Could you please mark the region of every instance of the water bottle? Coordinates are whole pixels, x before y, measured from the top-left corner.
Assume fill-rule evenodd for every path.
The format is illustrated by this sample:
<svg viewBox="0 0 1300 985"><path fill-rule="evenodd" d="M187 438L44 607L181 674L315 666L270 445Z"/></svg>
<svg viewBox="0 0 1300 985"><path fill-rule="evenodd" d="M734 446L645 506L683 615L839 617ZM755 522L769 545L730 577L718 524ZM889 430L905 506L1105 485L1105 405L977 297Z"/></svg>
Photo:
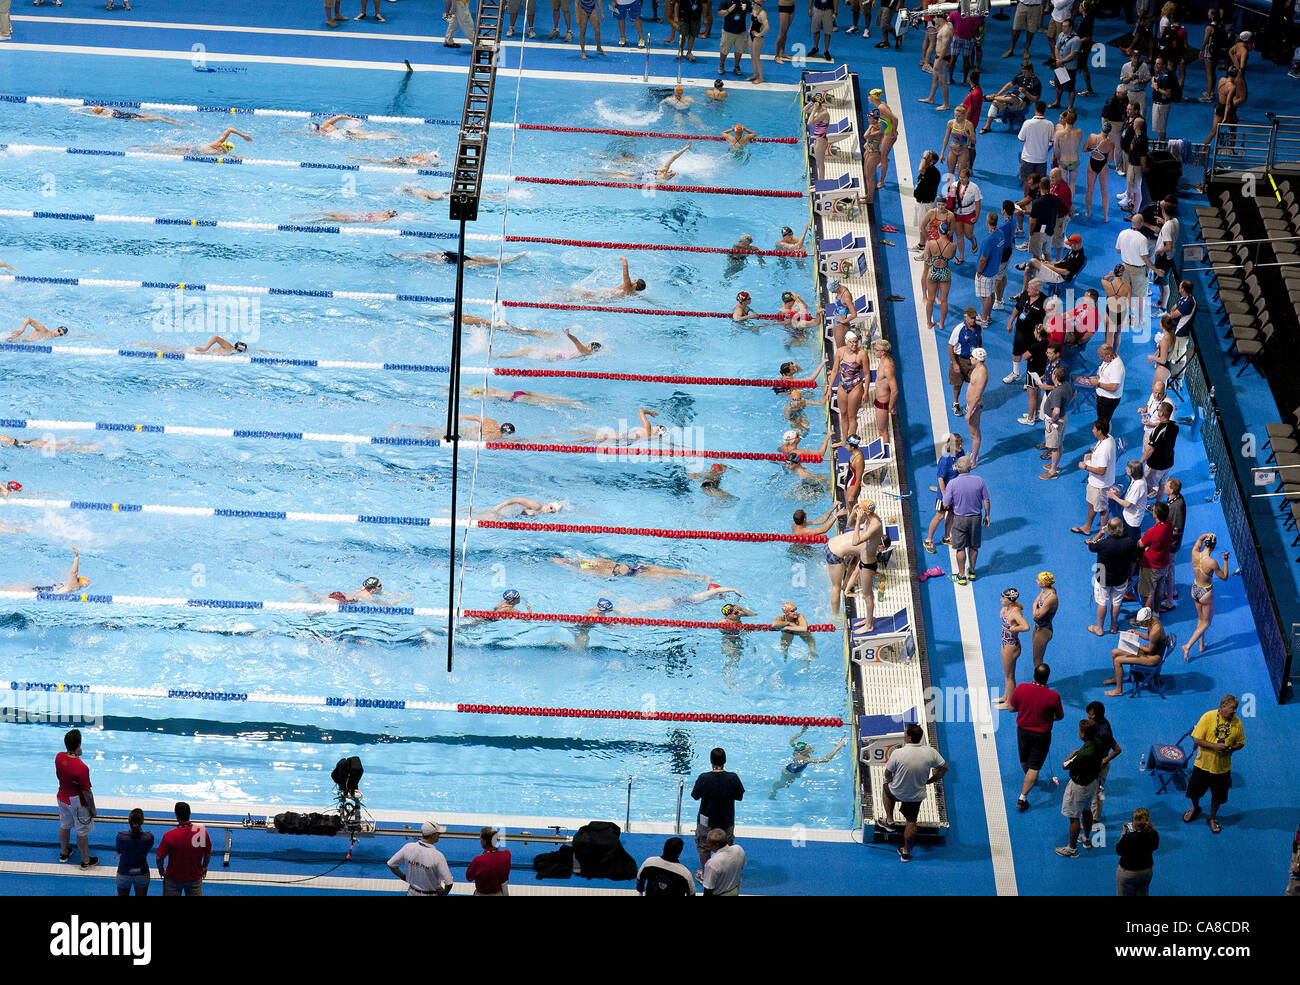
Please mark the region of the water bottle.
<svg viewBox="0 0 1300 985"><path fill-rule="evenodd" d="M1139 766L1139 771L1144 772L1147 770L1147 753L1144 752L1140 757Z"/></svg>
<svg viewBox="0 0 1300 985"><path fill-rule="evenodd" d="M1060 782L1058 777L1054 775L1052 778L1052 782L1055 787L1059 787Z"/></svg>

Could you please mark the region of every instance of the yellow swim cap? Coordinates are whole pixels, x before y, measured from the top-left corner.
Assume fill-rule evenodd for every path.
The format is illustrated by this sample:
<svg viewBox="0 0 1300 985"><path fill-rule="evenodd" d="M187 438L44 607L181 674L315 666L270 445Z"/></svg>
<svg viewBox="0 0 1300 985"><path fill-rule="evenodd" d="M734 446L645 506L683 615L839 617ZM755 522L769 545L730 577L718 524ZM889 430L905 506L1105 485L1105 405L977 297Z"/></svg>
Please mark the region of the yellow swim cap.
<svg viewBox="0 0 1300 985"><path fill-rule="evenodd" d="M1040 587L1050 587L1054 585L1055 579L1052 572L1044 570L1038 573L1037 577L1037 581Z"/></svg>
<svg viewBox="0 0 1300 985"><path fill-rule="evenodd" d="M221 144L221 149L228 151L233 150L235 146L232 142L226 141Z"/></svg>
<svg viewBox="0 0 1300 985"><path fill-rule="evenodd" d="M869 95L879 98L883 98L883 90L879 88L874 89L870 90Z"/></svg>

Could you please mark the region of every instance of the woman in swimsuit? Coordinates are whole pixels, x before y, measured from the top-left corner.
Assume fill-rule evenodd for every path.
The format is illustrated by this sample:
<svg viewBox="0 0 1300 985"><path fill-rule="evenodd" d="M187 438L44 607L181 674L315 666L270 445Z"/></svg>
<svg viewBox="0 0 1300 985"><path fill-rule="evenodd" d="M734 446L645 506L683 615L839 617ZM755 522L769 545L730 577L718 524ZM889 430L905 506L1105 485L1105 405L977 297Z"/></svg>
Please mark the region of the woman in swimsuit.
<svg viewBox="0 0 1300 985"><path fill-rule="evenodd" d="M485 511L485 513L496 517L503 511L508 510L512 507L520 507L515 515L526 517L531 517L559 512L566 505L560 501L554 501L545 504L525 497L511 497L505 501Z"/></svg>
<svg viewBox="0 0 1300 985"><path fill-rule="evenodd" d="M898 135L898 125L897 116L883 100L883 90L873 88L868 95L870 106L868 116L879 119L883 134L881 146L880 176L875 186L878 190L884 187L889 165L889 157ZM869 183L874 175L866 174L866 179Z"/></svg>
<svg viewBox="0 0 1300 985"><path fill-rule="evenodd" d="M239 157L233 153L235 145L229 139L232 135L241 137L247 141L252 141L252 137L232 128L228 128L215 140L208 144L202 145L172 146L161 148L162 152L185 155L198 156L214 155L221 154L227 157Z"/></svg>
<svg viewBox="0 0 1300 985"><path fill-rule="evenodd" d="M1003 606L1000 611L1001 635L1001 658L1005 676L1003 697L996 702L993 707L1002 708L1007 707L1007 699L1015 688L1015 665L1021 653L1019 634L1030 629L1023 615L1023 605L1019 602L1018 590L1009 587L1001 595Z"/></svg>
<svg viewBox="0 0 1300 985"><path fill-rule="evenodd" d="M1108 188L1109 172L1108 165L1114 153L1116 145L1114 140L1110 137L1111 126L1110 122L1103 122L1100 133L1095 133L1087 137L1080 151L1088 154L1088 171L1086 183L1085 217L1091 218L1091 206L1094 187L1100 179L1101 202L1103 213L1103 222L1108 221L1109 201Z"/></svg>
<svg viewBox="0 0 1300 985"><path fill-rule="evenodd" d="M949 264L956 251L956 247L950 236L951 229L949 221L941 221L938 226L938 237L927 242L921 257L927 273L922 278L923 293L925 298L927 319L934 328L946 324L948 305L948 296L951 286L951 272ZM936 296L940 302L939 322L934 322L933 311Z"/></svg>
<svg viewBox="0 0 1300 985"><path fill-rule="evenodd" d="M857 526L830 538L824 548L824 555L827 563L831 592L831 605L833 616L838 618L840 611L840 604L847 578L850 583L854 573L853 565L866 563L865 553L870 545Z"/></svg>
<svg viewBox="0 0 1300 985"><path fill-rule="evenodd" d="M1032 617L1034 625L1032 636L1033 659L1035 668L1044 661L1045 651L1054 634L1053 621L1059 605L1059 600L1055 585L1054 575L1049 571L1041 571L1036 578L1040 591L1032 606Z"/></svg>
<svg viewBox="0 0 1300 985"><path fill-rule="evenodd" d="M577 25L579 29L579 38L581 58L587 59L585 44L587 24L590 20L593 28L597 54L602 56L606 54L601 46L601 15L602 5L600 0L577 0Z"/></svg>
<svg viewBox="0 0 1300 985"><path fill-rule="evenodd" d="M606 558L573 559L561 557L554 557L549 559L554 563L583 573L611 577L676 578L708 582L710 577L679 569L674 569L651 564L635 563L630 564L617 562Z"/></svg>
<svg viewBox="0 0 1300 985"><path fill-rule="evenodd" d="M856 333L848 331L845 335L845 345L836 349L831 375L838 393L838 403L840 419L840 432L845 438L858 432L857 414L865 392L865 382L869 374L869 364L867 352L859 343Z"/></svg>
<svg viewBox="0 0 1300 985"><path fill-rule="evenodd" d="M687 478L700 483L700 491L712 497L729 500L737 498L721 489L721 483L723 476L726 471L735 469L722 463L713 463L710 467L709 471L701 473L687 473Z"/></svg>
<svg viewBox="0 0 1300 985"><path fill-rule="evenodd" d="M90 579L79 575L79 552L77 547L73 544L72 549L74 556L74 560L68 575L64 582L58 585L32 586L33 591L56 594L71 594L76 593L90 585Z"/></svg>
<svg viewBox="0 0 1300 985"><path fill-rule="evenodd" d="M1122 263L1116 265L1110 273L1104 275L1101 282L1106 296L1104 329L1105 333L1105 342L1117 351L1123 328L1130 308L1132 297L1132 290L1124 275L1124 267Z"/></svg>
<svg viewBox="0 0 1300 985"><path fill-rule="evenodd" d="M398 213L395 209L377 213L372 212L366 213L321 212L309 214L316 217L307 219L307 224L372 224L385 222L397 217Z"/></svg>
<svg viewBox="0 0 1300 985"><path fill-rule="evenodd" d="M813 102L808 106L807 121L808 132L813 141L813 153L817 180L823 180L825 160L828 152L828 141L827 137L830 119L830 114L825 102L825 93L818 92L814 96Z"/></svg>
<svg viewBox="0 0 1300 985"><path fill-rule="evenodd" d="M1083 137L1082 129L1076 126L1077 115L1073 109L1067 109L1060 115L1060 121L1055 129L1052 148L1054 165L1061 168L1072 198L1074 193L1075 181L1079 167L1080 147Z"/></svg>
<svg viewBox="0 0 1300 985"><path fill-rule="evenodd" d="M173 125L183 125L181 121L150 113L141 113L126 111L104 106L82 106L72 108L68 111L74 114L130 121L147 122L161 122Z"/></svg>
<svg viewBox="0 0 1300 985"><path fill-rule="evenodd" d="M874 175L880 162L883 131L878 118L870 120L865 133L862 151L863 155L863 173L869 175ZM875 187L873 182L867 180L862 197L867 204L873 204Z"/></svg>
<svg viewBox="0 0 1300 985"><path fill-rule="evenodd" d="M865 469L865 458L860 446L860 438L856 435L849 435L845 441L834 443L833 448L849 448L848 474L844 483L845 493L844 499L845 503L856 504L861 490L861 485Z"/></svg>
<svg viewBox="0 0 1300 985"><path fill-rule="evenodd" d="M437 150L428 152L419 152L409 155L398 156L386 159L380 159L365 157L349 157L350 160L354 160L391 166L432 166L440 163L440 154Z"/></svg>
<svg viewBox="0 0 1300 985"><path fill-rule="evenodd" d="M967 120L967 111L965 105L959 105L953 109L953 119L948 122L941 147L940 156L945 154L949 172L955 175L968 166L970 154L975 145L976 135L974 124Z"/></svg>
<svg viewBox="0 0 1300 985"><path fill-rule="evenodd" d="M1156 344L1156 352L1148 357L1148 362L1154 364L1153 386L1157 383L1162 383L1168 380L1170 376L1171 355L1176 341L1174 332L1177 321L1176 316L1164 315L1160 321L1161 335Z"/></svg>
<svg viewBox="0 0 1300 985"><path fill-rule="evenodd" d="M751 19L749 30L749 55L751 63L751 74L747 80L754 84L762 84L764 80L761 58L765 38L769 28L768 16L761 6L763 0L753 0Z"/></svg>
<svg viewBox="0 0 1300 985"><path fill-rule="evenodd" d="M813 758L815 749L801 739L808 727L804 726L789 743L792 748L791 760L784 766L769 795L769 799L775 799L777 792L792 783L810 764L830 762L847 742L847 738L842 738L827 757Z"/></svg>
<svg viewBox="0 0 1300 985"><path fill-rule="evenodd" d="M785 0L780 0L778 5L779 23L779 29L775 44L775 64L784 64L790 60L785 51L785 45L787 34L796 10L796 3Z"/></svg>
<svg viewBox="0 0 1300 985"><path fill-rule="evenodd" d="M1199 641L1199 652L1205 652L1205 635L1211 625L1214 613L1214 576L1218 575L1224 581L1228 580L1228 551L1222 552L1222 568L1212 555L1218 541L1213 534L1204 534L1198 537L1192 552L1192 566L1194 577L1191 595L1196 607L1197 623L1196 629L1182 648L1185 661L1189 661L1191 646Z"/></svg>

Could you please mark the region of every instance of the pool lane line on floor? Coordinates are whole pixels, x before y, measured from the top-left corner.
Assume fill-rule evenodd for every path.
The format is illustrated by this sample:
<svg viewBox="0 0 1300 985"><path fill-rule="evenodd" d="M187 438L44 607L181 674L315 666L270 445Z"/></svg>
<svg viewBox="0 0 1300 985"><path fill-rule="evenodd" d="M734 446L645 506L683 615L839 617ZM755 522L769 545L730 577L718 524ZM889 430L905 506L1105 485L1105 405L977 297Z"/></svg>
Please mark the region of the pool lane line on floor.
<svg viewBox="0 0 1300 985"><path fill-rule="evenodd" d="M1019 895L998 755L993 730L994 711L985 707L972 723L996 890L998 895ZM920 265L907 257L913 295L915 323L920 342L931 432L936 453L948 431L947 412L936 335L926 319ZM898 199L904 223L905 249L919 240L921 232L909 203L913 175L896 69L887 65L883 70L887 102L897 108L899 135L893 149ZM988 696L988 688L978 618L972 587L953 584L968 694ZM948 547L950 570L955 571L955 551Z"/></svg>

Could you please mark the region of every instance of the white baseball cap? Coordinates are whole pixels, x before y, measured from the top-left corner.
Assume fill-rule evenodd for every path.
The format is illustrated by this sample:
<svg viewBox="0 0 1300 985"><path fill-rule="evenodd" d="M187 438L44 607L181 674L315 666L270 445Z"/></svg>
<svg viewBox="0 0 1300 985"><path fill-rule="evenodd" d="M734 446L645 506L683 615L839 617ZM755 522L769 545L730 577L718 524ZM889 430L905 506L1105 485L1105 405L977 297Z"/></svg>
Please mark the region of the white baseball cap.
<svg viewBox="0 0 1300 985"><path fill-rule="evenodd" d="M424 821L421 827L421 833L423 837L427 837L437 833L445 832L446 827L432 821Z"/></svg>

